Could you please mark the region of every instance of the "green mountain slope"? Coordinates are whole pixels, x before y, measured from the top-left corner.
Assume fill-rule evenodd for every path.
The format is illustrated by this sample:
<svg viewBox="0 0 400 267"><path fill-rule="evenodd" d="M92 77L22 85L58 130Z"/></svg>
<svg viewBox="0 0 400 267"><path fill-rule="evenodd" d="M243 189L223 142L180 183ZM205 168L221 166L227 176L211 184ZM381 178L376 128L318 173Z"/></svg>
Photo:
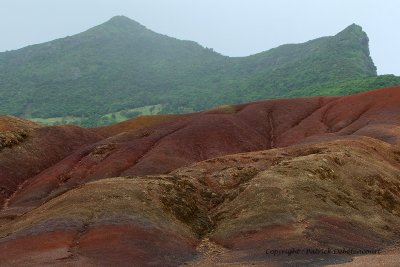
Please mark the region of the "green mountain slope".
<svg viewBox="0 0 400 267"><path fill-rule="evenodd" d="M178 40L154 33L139 24L124 17L116 17L104 24L77 35L38 45L31 46L20 50L0 54L0 90L1 100L8 102L8 106L3 106L1 111L13 114L39 116L87 115L98 112L105 113L127 107L143 106L152 103L154 93L163 93L175 88L181 84L195 83L191 78L212 74L214 70L210 67L223 57L192 42Z"/></svg>
<svg viewBox="0 0 400 267"><path fill-rule="evenodd" d="M0 112L19 116L40 118L63 117L70 116L84 120L91 117L92 124L103 115L148 106L161 105L164 113L172 113L199 110L226 103L237 103L260 99L315 94L316 89L320 95L335 92L336 83L346 81L376 77L376 69L369 55L368 38L359 26L353 24L335 36L321 38L301 44L284 45L268 51L247 57L237 58L226 57L190 41L183 41L153 32L138 23L123 16L118 16L105 23L80 34L42 44L30 46L16 51L0 53ZM392 78L387 84L394 83ZM325 90L323 84L329 85Z"/></svg>

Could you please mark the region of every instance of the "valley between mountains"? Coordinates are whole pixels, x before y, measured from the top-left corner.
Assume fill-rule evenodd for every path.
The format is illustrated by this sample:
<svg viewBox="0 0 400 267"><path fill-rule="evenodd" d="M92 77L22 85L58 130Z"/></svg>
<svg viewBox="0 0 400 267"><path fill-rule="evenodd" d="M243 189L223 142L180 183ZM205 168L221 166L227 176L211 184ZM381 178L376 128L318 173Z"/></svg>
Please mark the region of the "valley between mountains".
<svg viewBox="0 0 400 267"><path fill-rule="evenodd" d="M187 114L144 116L111 125L94 128L83 128L71 125L46 126L12 116L0 116L0 261L2 266L244 266L320 266L342 264L357 264L378 261L393 267L400 256L398 248L400 237L400 87L387 87L352 95L265 100L234 105L226 105L200 112ZM310 254L305 251L327 249L352 251L347 253ZM284 251L292 248L302 252L291 255L273 255L267 251ZM377 255L366 255L365 251L380 251Z"/></svg>

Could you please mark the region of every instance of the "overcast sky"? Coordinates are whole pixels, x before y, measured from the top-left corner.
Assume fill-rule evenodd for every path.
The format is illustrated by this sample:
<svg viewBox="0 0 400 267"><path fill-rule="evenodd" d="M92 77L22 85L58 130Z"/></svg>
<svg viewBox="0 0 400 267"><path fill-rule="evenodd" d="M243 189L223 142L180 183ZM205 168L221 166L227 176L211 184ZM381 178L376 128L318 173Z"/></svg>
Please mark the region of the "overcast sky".
<svg viewBox="0 0 400 267"><path fill-rule="evenodd" d="M124 15L139 22L154 31L181 39L192 40L223 54L230 56L244 56L260 52L287 43L298 43L323 36L333 35L353 23L359 24L369 34L371 54L380 74L393 74L400 75L400 36L399 32L400 22L400 0L250 0L0 0L0 51L13 50L32 44L39 43L75 34L102 23L117 15Z"/></svg>

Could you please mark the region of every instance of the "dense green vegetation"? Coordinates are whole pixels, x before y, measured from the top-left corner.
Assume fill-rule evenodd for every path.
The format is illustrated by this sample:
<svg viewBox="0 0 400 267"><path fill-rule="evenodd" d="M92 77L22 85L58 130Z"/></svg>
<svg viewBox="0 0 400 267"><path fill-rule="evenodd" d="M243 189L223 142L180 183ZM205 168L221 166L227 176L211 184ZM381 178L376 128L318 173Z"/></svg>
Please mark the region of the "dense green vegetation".
<svg viewBox="0 0 400 267"><path fill-rule="evenodd" d="M321 38L301 44L284 45L271 50L247 57L233 58L223 56L194 42L178 40L167 36L155 33L136 22L124 17L114 17L109 21L80 34L46 43L27 47L16 51L0 53L0 113L10 114L30 118L44 118L58 124L58 119L87 126L105 124L142 114L134 111L127 116L120 116L121 112L128 112L138 108L157 105L163 108L157 112L168 113L176 113L196 111L227 103L237 103L269 98L320 95L344 94L389 85L399 85L399 78L392 76L377 77L375 65L369 55L368 38L359 26L353 24L335 36Z"/></svg>
<svg viewBox="0 0 400 267"><path fill-rule="evenodd" d="M400 86L400 77L392 75L379 75L381 76L369 77L359 79L339 81L319 84L307 87L300 90L295 90L291 91L288 97L298 97L305 96L304 92L307 92L307 96L337 95L349 95L354 94L373 89L391 86Z"/></svg>

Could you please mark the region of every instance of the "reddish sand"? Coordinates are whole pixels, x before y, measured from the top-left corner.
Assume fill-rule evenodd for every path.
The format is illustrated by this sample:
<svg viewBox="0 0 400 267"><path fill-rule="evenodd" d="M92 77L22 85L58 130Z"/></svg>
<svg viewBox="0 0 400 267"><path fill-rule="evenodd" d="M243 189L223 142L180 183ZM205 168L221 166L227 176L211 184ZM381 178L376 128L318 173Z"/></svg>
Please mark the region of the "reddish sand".
<svg viewBox="0 0 400 267"><path fill-rule="evenodd" d="M11 144L0 149L0 205L4 205L4 201L12 196L17 189L22 187L29 179L55 164L72 153L77 149L83 146L100 140L100 136L92 131L75 126L41 127L28 121L10 117L0 117L0 126L2 130L0 133L0 138L6 136ZM23 133L22 138L19 136Z"/></svg>
<svg viewBox="0 0 400 267"><path fill-rule="evenodd" d="M194 247L199 244L225 254L218 263L224 266L235 263L279 264L318 263L315 257L299 257L291 261L286 257L278 259L265 257L265 249L281 249L289 247L316 248L321 247L384 248L400 242L400 87L390 87L345 97L318 97L295 99L278 99L217 108L206 112L184 115L148 116L97 129L84 129L74 126L43 127L33 123L12 117L0 117L0 203L4 205L0 215L0 261L10 265L106 265L175 266L186 261L195 266L216 261L216 257ZM327 264L347 262L355 255L329 256L321 258Z"/></svg>
<svg viewBox="0 0 400 267"><path fill-rule="evenodd" d="M304 142L313 142L338 138L339 136L356 135L370 136L394 144L399 143L400 121L400 87L391 87L344 97L320 97L297 99L281 99L244 104L235 106L228 112L224 109L190 115L167 117L163 116L159 120L149 118L151 126L143 128L143 118L113 126L105 127L95 130L103 135L118 134L76 152L35 177L31 178L17 194L11 199L10 203L23 203L43 198L61 185L68 187L88 181L110 177L167 173L177 168L196 162L229 154L283 147ZM133 130L128 131L130 124Z"/></svg>

